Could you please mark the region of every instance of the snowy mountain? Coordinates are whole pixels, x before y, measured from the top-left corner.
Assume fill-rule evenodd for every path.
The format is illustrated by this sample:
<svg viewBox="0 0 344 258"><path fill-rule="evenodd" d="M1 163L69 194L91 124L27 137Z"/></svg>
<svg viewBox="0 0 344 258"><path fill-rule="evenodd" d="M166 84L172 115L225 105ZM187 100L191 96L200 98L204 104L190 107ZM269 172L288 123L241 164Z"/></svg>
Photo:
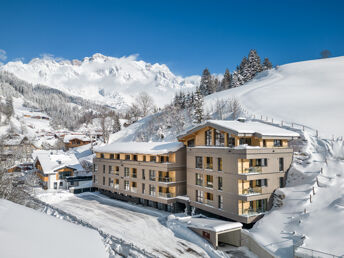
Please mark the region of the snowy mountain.
<svg viewBox="0 0 344 258"><path fill-rule="evenodd" d="M170 102L177 91L184 89L192 89L199 84L200 76L194 76L183 78L172 73L166 65L162 64L151 64L137 59L137 56L131 56L119 58L106 56L98 53L90 57L85 57L82 61L78 60L67 60L45 56L41 58L34 58L28 63L24 63L20 61L9 62L1 67L0 70L4 70L15 74L17 77L33 84L41 84L58 89L66 93L91 100L117 108L122 108L133 102L136 96L142 92L146 92L153 97L156 105L162 106Z"/></svg>

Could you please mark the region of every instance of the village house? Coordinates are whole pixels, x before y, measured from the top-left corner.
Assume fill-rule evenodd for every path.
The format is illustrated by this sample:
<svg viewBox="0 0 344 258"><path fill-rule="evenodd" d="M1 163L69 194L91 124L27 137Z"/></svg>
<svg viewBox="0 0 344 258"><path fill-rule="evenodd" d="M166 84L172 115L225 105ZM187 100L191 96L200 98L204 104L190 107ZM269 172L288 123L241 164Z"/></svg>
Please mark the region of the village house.
<svg viewBox="0 0 344 258"><path fill-rule="evenodd" d="M178 140L184 143L187 147L186 155L187 183L187 195L190 199L190 205L200 210L226 218L248 224L255 222L272 206L272 197L274 190L284 186L286 173L291 164L293 156L293 149L288 146L288 141L300 137L298 133L260 122L248 121L243 120L239 121L232 121L210 120L203 124L194 128L179 136Z"/></svg>
<svg viewBox="0 0 344 258"><path fill-rule="evenodd" d="M42 185L44 189L70 189L70 187L87 188L91 188L92 176L90 173L86 173L83 169L78 160L73 153L67 153L60 150L56 151L51 150L47 151L43 150L38 150L33 152L34 167Z"/></svg>
<svg viewBox="0 0 344 258"><path fill-rule="evenodd" d="M129 200L146 205L170 211L177 211L176 197L185 195L186 191L185 148L183 143L177 142L168 143L158 142L123 142L111 144L101 147L95 149L96 156L94 159L94 177L93 186L97 188L103 193L115 198L125 200Z"/></svg>
<svg viewBox="0 0 344 258"><path fill-rule="evenodd" d="M85 135L69 134L68 135L64 135L63 140L64 146L65 144L65 149L68 150L68 149L77 147L91 143L91 138Z"/></svg>

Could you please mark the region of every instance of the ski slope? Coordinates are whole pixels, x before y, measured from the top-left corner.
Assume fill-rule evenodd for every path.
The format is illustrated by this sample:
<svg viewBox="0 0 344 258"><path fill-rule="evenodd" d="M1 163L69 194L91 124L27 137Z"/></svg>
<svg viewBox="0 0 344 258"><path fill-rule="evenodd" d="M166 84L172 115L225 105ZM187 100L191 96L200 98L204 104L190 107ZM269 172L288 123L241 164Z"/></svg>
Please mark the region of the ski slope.
<svg viewBox="0 0 344 258"><path fill-rule="evenodd" d="M344 101L344 57L331 58L286 64L272 70L261 73L257 78L240 87L220 92L210 95L205 98L205 106L208 108L215 105L216 101L220 99L225 100L232 98L238 99L240 103L250 114L255 115L260 118L260 116L272 118L289 122L299 123L313 128L319 131L320 136L328 138L344 136L344 123L343 119Z"/></svg>

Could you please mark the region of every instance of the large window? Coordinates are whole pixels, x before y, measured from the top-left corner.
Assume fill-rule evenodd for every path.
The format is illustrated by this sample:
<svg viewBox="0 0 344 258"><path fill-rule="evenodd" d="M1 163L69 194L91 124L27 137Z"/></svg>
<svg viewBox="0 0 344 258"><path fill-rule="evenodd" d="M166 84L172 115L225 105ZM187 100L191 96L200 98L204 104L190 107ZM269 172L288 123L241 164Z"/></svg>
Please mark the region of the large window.
<svg viewBox="0 0 344 258"><path fill-rule="evenodd" d="M255 180L255 186L260 187L269 185L268 184L268 180L266 179L257 179L259 180ZM250 181L250 183L252 182L254 181Z"/></svg>
<svg viewBox="0 0 344 258"><path fill-rule="evenodd" d="M242 145L244 144L251 145L251 138L240 138L239 142L241 146Z"/></svg>
<svg viewBox="0 0 344 258"><path fill-rule="evenodd" d="M282 140L274 140L274 147L282 147Z"/></svg>
<svg viewBox="0 0 344 258"><path fill-rule="evenodd" d="M250 159L249 163L250 161L249 165L250 163L250 167L264 167L268 166L268 163L267 158L263 158L265 159L254 159L256 160Z"/></svg>
<svg viewBox="0 0 344 258"><path fill-rule="evenodd" d="M213 169L213 158L211 157L206 157L206 169Z"/></svg>
<svg viewBox="0 0 344 258"><path fill-rule="evenodd" d="M156 170L149 170L149 178L151 181L155 181L156 180L155 171Z"/></svg>
<svg viewBox="0 0 344 258"><path fill-rule="evenodd" d="M205 133L205 144L208 146L212 145L212 130L207 130Z"/></svg>
<svg viewBox="0 0 344 258"><path fill-rule="evenodd" d="M224 133L220 132L219 130L215 130L215 145L218 146L224 146Z"/></svg>
<svg viewBox="0 0 344 258"><path fill-rule="evenodd" d="M195 159L195 167L198 168L202 169L203 167L203 158L200 156L196 156Z"/></svg>
<svg viewBox="0 0 344 258"><path fill-rule="evenodd" d="M190 147L194 147L195 145L195 140L193 139L187 141L187 146Z"/></svg>
<svg viewBox="0 0 344 258"><path fill-rule="evenodd" d="M218 177L218 190L222 190L223 188L223 181L222 177Z"/></svg>
<svg viewBox="0 0 344 258"><path fill-rule="evenodd" d="M199 190L196 190L196 202L198 202L203 203L204 199L204 192Z"/></svg>
<svg viewBox="0 0 344 258"><path fill-rule="evenodd" d="M110 159L114 159L114 154L110 154Z"/></svg>
<svg viewBox="0 0 344 258"><path fill-rule="evenodd" d="M137 178L137 169L136 168L132 168L132 176L133 178Z"/></svg>
<svg viewBox="0 0 344 258"><path fill-rule="evenodd" d="M198 173L196 173L196 185L201 186L203 186L203 175Z"/></svg>
<svg viewBox="0 0 344 258"><path fill-rule="evenodd" d="M129 177L129 169L130 168L126 167L124 169L124 177Z"/></svg>
<svg viewBox="0 0 344 258"><path fill-rule="evenodd" d="M235 145L235 138L234 137L230 137L228 133L227 135L228 147L234 147Z"/></svg>
<svg viewBox="0 0 344 258"><path fill-rule="evenodd" d="M125 156L125 160L130 160L130 155L126 154Z"/></svg>
<svg viewBox="0 0 344 258"><path fill-rule="evenodd" d="M124 183L124 189L129 191L130 190L129 181L125 180Z"/></svg>
<svg viewBox="0 0 344 258"><path fill-rule="evenodd" d="M154 196L156 195L156 189L154 185L149 185L149 195Z"/></svg>
<svg viewBox="0 0 344 258"><path fill-rule="evenodd" d="M252 210L258 212L258 213L263 212L265 212L267 209L267 199L260 199L262 200L250 201L250 210ZM256 205L256 209L254 210L254 205L255 207ZM254 204L255 202L255 205Z"/></svg>
<svg viewBox="0 0 344 258"><path fill-rule="evenodd" d="M284 158L279 158L279 171L284 171Z"/></svg>
<svg viewBox="0 0 344 258"><path fill-rule="evenodd" d="M218 159L218 171L222 171L222 158L218 158L217 161Z"/></svg>
<svg viewBox="0 0 344 258"><path fill-rule="evenodd" d="M213 176L209 175L206 175L206 186L210 188L213 188Z"/></svg>

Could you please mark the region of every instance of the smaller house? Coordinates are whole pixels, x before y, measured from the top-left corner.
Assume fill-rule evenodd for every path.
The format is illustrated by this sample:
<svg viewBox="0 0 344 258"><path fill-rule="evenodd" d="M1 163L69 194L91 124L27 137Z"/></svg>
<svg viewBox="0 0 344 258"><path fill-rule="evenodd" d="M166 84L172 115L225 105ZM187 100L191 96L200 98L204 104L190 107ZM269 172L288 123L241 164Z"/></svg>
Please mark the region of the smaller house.
<svg viewBox="0 0 344 258"><path fill-rule="evenodd" d="M84 135L75 135L71 134L69 135L65 135L63 139L64 145L65 143L65 149L67 149L67 150L71 148L77 147L91 143L91 139L88 136Z"/></svg>
<svg viewBox="0 0 344 258"><path fill-rule="evenodd" d="M78 160L73 153L67 153L60 150L56 151L52 151L38 150L33 153L34 165L37 174L41 181L42 186L46 189L69 189L70 186L78 186L80 181L88 181L92 182L90 176L82 170L83 169ZM73 177L77 177L77 180L73 180Z"/></svg>

